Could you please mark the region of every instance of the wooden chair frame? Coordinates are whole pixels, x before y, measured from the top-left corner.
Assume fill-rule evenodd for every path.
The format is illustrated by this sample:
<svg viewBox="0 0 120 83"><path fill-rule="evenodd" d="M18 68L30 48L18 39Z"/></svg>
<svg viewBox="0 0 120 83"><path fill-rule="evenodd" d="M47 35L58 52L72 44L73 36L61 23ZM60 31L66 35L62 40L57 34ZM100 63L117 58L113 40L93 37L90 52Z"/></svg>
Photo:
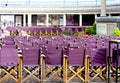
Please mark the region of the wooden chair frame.
<svg viewBox="0 0 120 83"><path fill-rule="evenodd" d="M18 62L17 66L13 66L3 67L2 66L0 67L1 71L2 74L3 72L3 75L0 75L0 83L4 81L6 80L4 79L8 79L6 78L10 77L18 83L21 83L21 68L20 61L20 57L18 58ZM17 73L17 77L16 75Z"/></svg>
<svg viewBox="0 0 120 83"><path fill-rule="evenodd" d="M30 66L24 67L22 64L22 57L21 59L21 79L22 83L31 77L35 78L36 80L40 81L40 74L39 74L40 72L40 65L38 66ZM34 75L37 74L38 74L38 75ZM23 73L24 73L24 74L23 75Z"/></svg>
<svg viewBox="0 0 120 83"><path fill-rule="evenodd" d="M68 83L70 81L74 78L77 77L85 83L88 83L89 81L89 58L87 55L85 58L85 65L83 66L76 67L78 68L74 70L73 68L75 67L73 67L68 65L68 56L66 55L64 55L63 64L64 64L63 67L63 79L64 83ZM75 74L69 77L68 76L68 70L72 71L69 73L71 73ZM83 78L81 72L84 71L85 71L85 75Z"/></svg>
<svg viewBox="0 0 120 83"><path fill-rule="evenodd" d="M48 81L52 76L56 76L61 80L62 80L62 76L61 73L62 67L60 66L46 66L45 63L45 55L42 54L41 57L41 81L44 82Z"/></svg>

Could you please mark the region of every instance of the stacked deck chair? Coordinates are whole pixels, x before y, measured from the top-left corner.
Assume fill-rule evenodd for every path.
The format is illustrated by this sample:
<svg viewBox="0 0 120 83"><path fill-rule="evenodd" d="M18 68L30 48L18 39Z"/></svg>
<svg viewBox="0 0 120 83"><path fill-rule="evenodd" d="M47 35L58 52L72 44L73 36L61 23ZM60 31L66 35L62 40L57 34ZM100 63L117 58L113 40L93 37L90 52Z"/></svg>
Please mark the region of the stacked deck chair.
<svg viewBox="0 0 120 83"><path fill-rule="evenodd" d="M12 49L12 47L8 48L4 47L0 49L0 83L2 82L6 82L8 79L12 79L16 81L16 83L21 83L20 74L20 68L21 70L20 63L20 58L18 58L18 50L17 49L13 47Z"/></svg>
<svg viewBox="0 0 120 83"><path fill-rule="evenodd" d="M87 56L85 54L85 48L83 47L72 47L68 48L65 48L64 53L63 69L63 79L65 83L68 83L73 80L77 77L79 80L80 83L81 81L85 83L88 83L88 74L89 76L88 72L89 68L88 70L89 66L88 68L89 62L88 64L89 61L87 60L89 60Z"/></svg>

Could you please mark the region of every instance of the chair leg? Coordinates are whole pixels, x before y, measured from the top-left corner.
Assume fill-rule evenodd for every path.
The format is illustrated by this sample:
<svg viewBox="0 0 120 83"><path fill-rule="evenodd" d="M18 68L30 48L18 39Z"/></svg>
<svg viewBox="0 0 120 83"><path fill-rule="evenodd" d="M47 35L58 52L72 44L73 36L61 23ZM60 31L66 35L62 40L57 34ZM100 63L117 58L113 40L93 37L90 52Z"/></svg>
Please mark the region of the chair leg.
<svg viewBox="0 0 120 83"><path fill-rule="evenodd" d="M21 70L22 66L22 57L19 57L18 62L18 83L22 83L21 79L22 77L21 78L22 74L22 68Z"/></svg>
<svg viewBox="0 0 120 83"><path fill-rule="evenodd" d="M44 83L45 79L45 57L41 56L41 82Z"/></svg>
<svg viewBox="0 0 120 83"><path fill-rule="evenodd" d="M89 83L89 65L90 59L87 55L85 59L85 83Z"/></svg>
<svg viewBox="0 0 120 83"><path fill-rule="evenodd" d="M68 63L67 65L68 60L67 57L64 57L63 62L63 79L64 83L67 83L67 70L68 66L67 68Z"/></svg>

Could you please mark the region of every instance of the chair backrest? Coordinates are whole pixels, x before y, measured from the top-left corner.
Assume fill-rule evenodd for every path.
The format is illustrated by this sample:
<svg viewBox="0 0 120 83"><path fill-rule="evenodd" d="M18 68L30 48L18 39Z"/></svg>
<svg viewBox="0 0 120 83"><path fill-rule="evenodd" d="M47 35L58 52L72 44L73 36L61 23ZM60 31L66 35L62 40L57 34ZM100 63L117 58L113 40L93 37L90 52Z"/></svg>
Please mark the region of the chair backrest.
<svg viewBox="0 0 120 83"><path fill-rule="evenodd" d="M82 48L69 48L65 50L66 52L67 57L68 56L69 65L74 66L80 66L84 65L84 60L85 62L84 58L85 60L85 50L82 46Z"/></svg>
<svg viewBox="0 0 120 83"><path fill-rule="evenodd" d="M91 65L94 66L105 66L106 64L106 62L107 58L106 60L107 56L107 49L105 48L100 48L96 49L91 49L91 53L90 57Z"/></svg>
<svg viewBox="0 0 120 83"><path fill-rule="evenodd" d="M14 44L14 40L13 36L7 36L4 38L2 38L2 44L10 45L14 45L15 43Z"/></svg>
<svg viewBox="0 0 120 83"><path fill-rule="evenodd" d="M54 66L62 65L62 49L60 48L58 48L55 46L51 47L47 47L43 49L43 54L45 55L46 59L46 65L56 65Z"/></svg>
<svg viewBox="0 0 120 83"><path fill-rule="evenodd" d="M2 48L17 48L17 46L15 45L2 45Z"/></svg>
<svg viewBox="0 0 120 83"><path fill-rule="evenodd" d="M5 40L7 41L2 41L2 44L9 45L14 45L15 43L16 42L9 40Z"/></svg>
<svg viewBox="0 0 120 83"><path fill-rule="evenodd" d="M35 47L24 47L22 50L23 61L23 65L26 66L38 66L40 61L38 60L40 60L40 56L38 55L40 55L40 51L39 48Z"/></svg>
<svg viewBox="0 0 120 83"><path fill-rule="evenodd" d="M14 37L12 36L6 36L6 37L2 39L4 40L13 40Z"/></svg>
<svg viewBox="0 0 120 83"><path fill-rule="evenodd" d="M33 43L29 41L24 41L21 43L25 46L33 46Z"/></svg>
<svg viewBox="0 0 120 83"><path fill-rule="evenodd" d="M2 48L0 52L0 65L3 66L17 66L18 60L18 50L15 48Z"/></svg>

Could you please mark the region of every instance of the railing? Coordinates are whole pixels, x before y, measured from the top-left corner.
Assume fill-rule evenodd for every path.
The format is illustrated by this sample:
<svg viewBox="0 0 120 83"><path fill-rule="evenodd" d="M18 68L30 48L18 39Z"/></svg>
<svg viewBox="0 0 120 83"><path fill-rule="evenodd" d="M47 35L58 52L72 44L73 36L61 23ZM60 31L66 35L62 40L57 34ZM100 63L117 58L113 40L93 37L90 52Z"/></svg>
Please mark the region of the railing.
<svg viewBox="0 0 120 83"><path fill-rule="evenodd" d="M52 0L47 0L43 1L39 0L25 0L27 1L23 0L22 0L18 2L18 0L12 1L14 0L5 1L7 0L3 1L5 0L0 0L0 6L9 6L7 7L12 6L12 7L17 6L28 6L35 7L33 6L42 7L73 7L88 6L100 6L101 2L101 0L81 0L83 1L79 0L55 0L57 1L54 0L50 1ZM106 4L109 5L118 5L119 4L120 6L120 0L106 0Z"/></svg>

